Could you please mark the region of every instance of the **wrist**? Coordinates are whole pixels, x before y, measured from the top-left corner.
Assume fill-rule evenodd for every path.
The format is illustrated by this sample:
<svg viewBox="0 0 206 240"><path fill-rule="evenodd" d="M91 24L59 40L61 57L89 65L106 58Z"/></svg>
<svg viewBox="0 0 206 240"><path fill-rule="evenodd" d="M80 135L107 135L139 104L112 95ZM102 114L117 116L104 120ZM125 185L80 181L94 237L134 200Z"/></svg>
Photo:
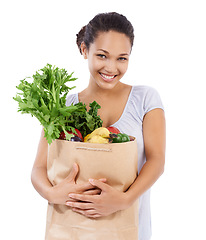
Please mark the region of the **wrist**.
<svg viewBox="0 0 206 240"><path fill-rule="evenodd" d="M133 203L134 205L134 203L138 198L136 195L135 197L132 191L128 191L126 193L125 191L125 196L126 202L125 200L128 209L128 207L130 207Z"/></svg>
<svg viewBox="0 0 206 240"><path fill-rule="evenodd" d="M133 201L132 201L130 196L126 191L125 193L124 191L122 200L121 209L119 210L124 210L130 207L133 203Z"/></svg>

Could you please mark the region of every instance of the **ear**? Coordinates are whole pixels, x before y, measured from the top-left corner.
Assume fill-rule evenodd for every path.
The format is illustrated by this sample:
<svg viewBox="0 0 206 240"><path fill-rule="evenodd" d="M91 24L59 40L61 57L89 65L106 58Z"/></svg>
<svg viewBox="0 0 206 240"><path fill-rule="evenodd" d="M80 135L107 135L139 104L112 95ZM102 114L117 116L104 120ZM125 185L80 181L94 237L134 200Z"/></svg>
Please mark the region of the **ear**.
<svg viewBox="0 0 206 240"><path fill-rule="evenodd" d="M84 42L82 42L81 45L81 50L82 54L84 57L84 59L87 59L87 48Z"/></svg>

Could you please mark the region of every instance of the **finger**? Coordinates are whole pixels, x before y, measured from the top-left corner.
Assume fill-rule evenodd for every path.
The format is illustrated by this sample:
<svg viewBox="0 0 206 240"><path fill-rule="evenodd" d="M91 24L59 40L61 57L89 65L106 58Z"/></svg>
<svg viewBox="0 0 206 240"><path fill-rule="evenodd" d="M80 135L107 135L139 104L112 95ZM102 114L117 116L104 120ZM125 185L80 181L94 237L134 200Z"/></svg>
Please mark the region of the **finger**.
<svg viewBox="0 0 206 240"><path fill-rule="evenodd" d="M89 209L83 210L78 208L72 207L72 211L80 213L84 215L88 215L86 216L91 215L97 214L96 210L94 209Z"/></svg>
<svg viewBox="0 0 206 240"><path fill-rule="evenodd" d="M91 214L89 215L96 214L97 214L97 211L94 209L83 209L85 210L73 207L71 209L76 212L80 212L86 214Z"/></svg>
<svg viewBox="0 0 206 240"><path fill-rule="evenodd" d="M95 190L90 190L83 192L83 194L88 195L98 195L102 192L101 191L100 189L93 189Z"/></svg>
<svg viewBox="0 0 206 240"><path fill-rule="evenodd" d="M77 194L71 193L70 195L69 193L69 197L76 200L85 202L94 203L96 200L97 195L91 195L81 194Z"/></svg>
<svg viewBox="0 0 206 240"><path fill-rule="evenodd" d="M103 191L108 191L110 187L109 185L101 181L94 179L89 179L89 181L92 185L97 187Z"/></svg>
<svg viewBox="0 0 206 240"><path fill-rule="evenodd" d="M80 214L85 216L85 211L77 208L73 208L72 206L72 211Z"/></svg>
<svg viewBox="0 0 206 240"><path fill-rule="evenodd" d="M77 164L75 163L74 163L72 168L69 174L69 175L65 178L71 182L75 182L76 177L79 171L79 168Z"/></svg>
<svg viewBox="0 0 206 240"><path fill-rule="evenodd" d="M94 186L89 182L85 182L87 183L79 184L77 185L78 189L78 191L83 192L87 191L88 190L94 189ZM104 182L108 181L107 180L106 178L102 178L100 179L99 180L99 181Z"/></svg>
<svg viewBox="0 0 206 240"><path fill-rule="evenodd" d="M90 218L94 218L92 219L98 218L103 216L99 214L92 214L94 215L89 215L86 217Z"/></svg>
<svg viewBox="0 0 206 240"><path fill-rule="evenodd" d="M97 213L95 209L82 210L77 208L72 208L72 212L73 210L75 212L83 215L90 218L95 218L103 216L101 215L98 213Z"/></svg>
<svg viewBox="0 0 206 240"><path fill-rule="evenodd" d="M64 204L68 205L66 203L69 202L73 202L77 201L77 200L69 198L65 201L67 202Z"/></svg>
<svg viewBox="0 0 206 240"><path fill-rule="evenodd" d="M77 184L77 190L80 192L84 192L88 190L94 189L94 187L91 183L87 182L82 184Z"/></svg>
<svg viewBox="0 0 206 240"><path fill-rule="evenodd" d="M68 201L67 200L66 205L72 207L73 208L77 208L81 210L90 209L94 206L93 205L92 203L82 202L74 202Z"/></svg>
<svg viewBox="0 0 206 240"><path fill-rule="evenodd" d="M104 182L108 181L107 180L106 178L102 178L100 179L99 180L99 181Z"/></svg>

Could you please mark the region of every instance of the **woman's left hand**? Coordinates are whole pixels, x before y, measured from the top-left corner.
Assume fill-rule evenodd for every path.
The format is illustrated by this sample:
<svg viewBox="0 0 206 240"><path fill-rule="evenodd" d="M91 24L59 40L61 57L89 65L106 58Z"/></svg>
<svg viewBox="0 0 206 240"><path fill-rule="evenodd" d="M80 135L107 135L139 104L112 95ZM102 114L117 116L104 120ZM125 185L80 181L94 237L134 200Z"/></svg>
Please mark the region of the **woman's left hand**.
<svg viewBox="0 0 206 240"><path fill-rule="evenodd" d="M74 211L83 215L90 218L96 218L104 216L107 216L119 210L127 209L125 208L129 207L129 205L127 201L127 198L126 193L117 190L107 184L102 182L103 181L92 179L88 181L95 187L99 188L101 191L101 193L96 195L80 194L69 193L69 197L74 201L68 201L67 200L66 205L71 207L73 211Z"/></svg>

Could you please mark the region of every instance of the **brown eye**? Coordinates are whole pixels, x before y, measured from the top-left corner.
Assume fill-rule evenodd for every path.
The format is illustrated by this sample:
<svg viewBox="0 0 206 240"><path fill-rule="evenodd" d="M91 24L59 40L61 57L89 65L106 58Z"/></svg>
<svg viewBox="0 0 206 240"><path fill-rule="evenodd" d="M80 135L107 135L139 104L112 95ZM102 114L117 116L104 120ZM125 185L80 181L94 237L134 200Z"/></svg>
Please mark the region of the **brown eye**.
<svg viewBox="0 0 206 240"><path fill-rule="evenodd" d="M103 59L107 57L103 54L97 54L97 56Z"/></svg>
<svg viewBox="0 0 206 240"><path fill-rule="evenodd" d="M128 59L124 57L120 57L118 60L122 61L126 61Z"/></svg>

